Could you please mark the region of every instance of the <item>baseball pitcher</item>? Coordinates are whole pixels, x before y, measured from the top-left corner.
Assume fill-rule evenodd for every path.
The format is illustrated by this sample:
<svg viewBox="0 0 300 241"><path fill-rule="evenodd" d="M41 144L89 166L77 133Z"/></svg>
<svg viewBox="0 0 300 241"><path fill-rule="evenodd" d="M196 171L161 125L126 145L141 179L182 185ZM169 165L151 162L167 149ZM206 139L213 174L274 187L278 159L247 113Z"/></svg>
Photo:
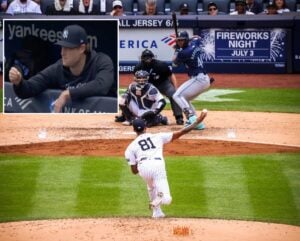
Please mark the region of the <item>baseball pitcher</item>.
<svg viewBox="0 0 300 241"><path fill-rule="evenodd" d="M133 120L133 128L137 135L136 139L130 143L125 152L125 157L128 163L131 167L132 174L139 174L147 184L147 188L150 200L150 207L152 210L152 218L162 218L166 216L161 209L161 205L168 205L171 203L172 199L167 178L165 163L163 155L163 145L177 139L194 129L197 125L203 121L207 114L207 110L203 110L198 118L191 124L178 131L174 132L151 134L153 133L146 133L146 123L140 118Z"/></svg>

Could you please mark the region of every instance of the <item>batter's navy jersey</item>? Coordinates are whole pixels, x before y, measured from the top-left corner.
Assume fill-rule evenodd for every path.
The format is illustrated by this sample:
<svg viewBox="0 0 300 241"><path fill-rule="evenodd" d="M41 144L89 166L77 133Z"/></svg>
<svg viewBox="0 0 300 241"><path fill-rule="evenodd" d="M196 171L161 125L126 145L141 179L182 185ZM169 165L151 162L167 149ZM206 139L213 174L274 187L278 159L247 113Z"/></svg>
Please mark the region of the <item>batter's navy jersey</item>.
<svg viewBox="0 0 300 241"><path fill-rule="evenodd" d="M197 38L190 41L187 47L181 50L178 50L176 59L173 61L175 65L178 65L184 63L188 71L188 75L191 76L196 76L200 73L206 73L203 66L203 62L201 56L202 53L203 55L203 50L200 45L200 38Z"/></svg>
<svg viewBox="0 0 300 241"><path fill-rule="evenodd" d="M156 87L148 82L141 90L137 83L131 83L128 89L128 93L130 94L130 98L138 105L139 109L145 109L143 110L151 109L152 106L160 100L164 98L163 97Z"/></svg>
<svg viewBox="0 0 300 241"><path fill-rule="evenodd" d="M148 72L149 74L149 78L148 82L153 84L153 85L157 87L160 84L164 82L169 79L169 78L172 74L172 67L167 65L165 62L159 60L153 59L151 63L149 64L144 64L141 62L136 65L133 72L135 73L136 72L139 70L144 70Z"/></svg>

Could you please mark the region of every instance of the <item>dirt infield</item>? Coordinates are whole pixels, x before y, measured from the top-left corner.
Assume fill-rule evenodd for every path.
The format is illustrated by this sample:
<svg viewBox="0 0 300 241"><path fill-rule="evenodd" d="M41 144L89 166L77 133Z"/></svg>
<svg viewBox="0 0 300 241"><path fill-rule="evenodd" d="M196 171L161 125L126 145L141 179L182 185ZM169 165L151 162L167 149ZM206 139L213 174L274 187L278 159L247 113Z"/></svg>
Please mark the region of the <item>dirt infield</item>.
<svg viewBox="0 0 300 241"><path fill-rule="evenodd" d="M82 125L83 116L79 115L7 115L0 117L0 124L1 128L0 137L0 153L11 153L47 155L68 155L123 156L126 147L135 135L130 126L122 126L121 124L113 122L115 115L89 115L84 117L84 125ZM264 153L295 152L300 152L300 115L296 114L268 113L220 112L209 112L206 122L207 129L203 131L194 131L186 135L180 140L170 144L166 145L165 155L214 155L237 154ZM171 122L170 126L163 126L149 129L148 132L169 131L177 130L181 127L176 125L170 111L165 111Z"/></svg>
<svg viewBox="0 0 300 241"><path fill-rule="evenodd" d="M300 231L300 227L278 224L271 224L256 222L215 220L203 219L178 219L170 218L162 220L156 220L145 218L105 218L101 219L58 220L48 221L41 221L23 222L0 224L0 241L22 241L30 240L47 241L82 241L86 240L103 241L173 241L272 241L299 241Z"/></svg>
<svg viewBox="0 0 300 241"><path fill-rule="evenodd" d="M83 241L96 240L182 240L186 241L193 240L209 241L213 240L226 241L238 240L283 241L295 241L300 239L300 227L285 225L254 222L195 219L178 219L168 218L164 220L157 220L138 218L116 218L106 219L95 219L65 220L0 223L0 241L38 241L79 240ZM123 156L125 148L135 135L131 128L114 122L114 115L77 115L73 114L61 115L28 115L11 114L0 116L0 153L4 154L51 155ZM180 140L167 145L165 149L165 155L219 155L265 153L300 152L300 114L268 113L257 113L209 111L208 116L205 122L207 128L203 131L193 131L185 136ZM219 75L215 74L216 82L213 87L250 87L254 88L263 87L281 88L285 87L300 88L300 75ZM149 129L150 132L169 131L174 131L181 128L175 124L170 110L164 112L171 121L170 126L163 126ZM126 85L130 80L130 75L120 75L120 86ZM184 81L185 75L178 75L178 83Z"/></svg>

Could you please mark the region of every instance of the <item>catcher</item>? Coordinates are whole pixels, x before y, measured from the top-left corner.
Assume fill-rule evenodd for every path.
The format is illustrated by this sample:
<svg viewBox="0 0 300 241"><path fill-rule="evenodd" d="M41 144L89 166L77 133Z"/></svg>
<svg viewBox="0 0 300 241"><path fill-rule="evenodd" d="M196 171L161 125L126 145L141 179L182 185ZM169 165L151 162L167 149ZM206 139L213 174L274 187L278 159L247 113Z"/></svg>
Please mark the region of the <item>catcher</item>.
<svg viewBox="0 0 300 241"><path fill-rule="evenodd" d="M168 121L167 117L162 116L160 113L164 108L166 106L166 102L164 98L155 86L148 82L149 76L149 72L142 70L140 70L135 73L134 82L130 84L127 90L121 97L119 101L119 107L122 112L121 116L117 116L115 122L121 122L125 125L131 125L133 120L138 117L144 120L147 127L156 126L160 124L167 125Z"/></svg>
<svg viewBox="0 0 300 241"><path fill-rule="evenodd" d="M177 81L175 76L172 72L172 70L166 63L155 58L153 52L145 48L141 55L141 61L136 65L134 69L134 73L139 70L146 70L149 74L149 82L155 86L159 90L161 94L167 97L170 101L171 108L174 116L176 120L176 124L180 125L184 124L182 112L181 108L177 104L172 97L176 90L177 86Z"/></svg>

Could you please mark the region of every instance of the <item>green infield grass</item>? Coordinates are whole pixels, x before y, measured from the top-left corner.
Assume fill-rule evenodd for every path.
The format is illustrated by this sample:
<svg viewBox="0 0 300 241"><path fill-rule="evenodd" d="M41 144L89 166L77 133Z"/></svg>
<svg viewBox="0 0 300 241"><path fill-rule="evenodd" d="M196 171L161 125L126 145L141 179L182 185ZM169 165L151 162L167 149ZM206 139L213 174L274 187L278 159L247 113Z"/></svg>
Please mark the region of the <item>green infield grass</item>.
<svg viewBox="0 0 300 241"><path fill-rule="evenodd" d="M150 212L148 208L148 197L146 186L140 177L131 174L130 169L125 160L121 157L104 158L90 157L62 157L14 156L0 155L0 221L27 220L61 218L88 217L124 217L128 216L143 217L150 217ZM300 154L274 154L266 155L191 157L167 157L166 162L169 182L173 201L171 205L163 208L169 217L191 217L248 220L252 220L300 225Z"/></svg>
<svg viewBox="0 0 300 241"><path fill-rule="evenodd" d="M200 95L192 102L196 109L201 109L205 108L209 110L226 111L246 111L269 112L297 113L300 113L300 89L265 89L253 89L249 88L241 89L224 89L212 88ZM124 93L125 89L120 89L120 93ZM170 109L169 103L165 109Z"/></svg>

